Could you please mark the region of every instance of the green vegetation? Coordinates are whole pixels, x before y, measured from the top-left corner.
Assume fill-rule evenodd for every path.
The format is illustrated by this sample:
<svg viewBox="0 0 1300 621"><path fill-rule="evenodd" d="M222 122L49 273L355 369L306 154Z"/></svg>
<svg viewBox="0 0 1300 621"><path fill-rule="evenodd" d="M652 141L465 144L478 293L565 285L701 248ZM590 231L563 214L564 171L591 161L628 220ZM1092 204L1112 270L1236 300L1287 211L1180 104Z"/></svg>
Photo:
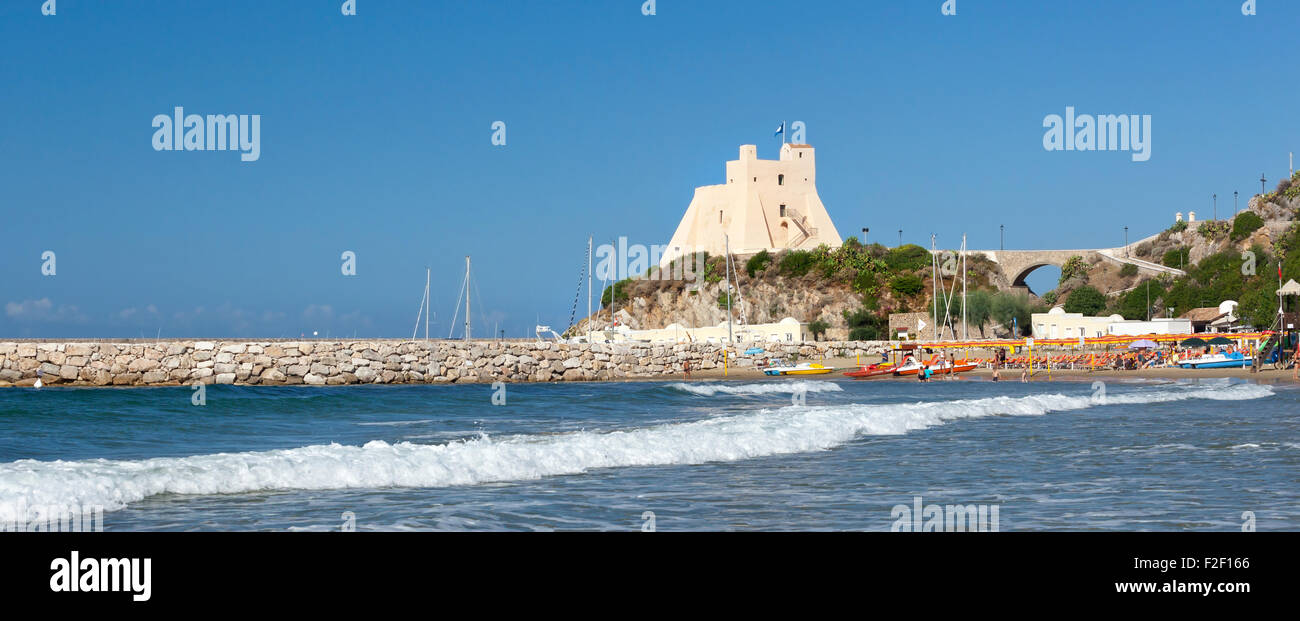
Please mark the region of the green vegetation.
<svg viewBox="0 0 1300 621"><path fill-rule="evenodd" d="M1189 255L1190 249L1186 247L1180 247L1171 250L1165 253L1162 258L1161 263L1166 266L1180 269L1184 269L1189 263Z"/></svg>
<svg viewBox="0 0 1300 621"><path fill-rule="evenodd" d="M1043 300L1047 305L1051 306L1055 306L1060 293L1054 289L1041 296Z"/></svg>
<svg viewBox="0 0 1300 621"><path fill-rule="evenodd" d="M919 294L924 288L924 283L920 277L912 274L902 274L893 278L890 283L891 290L897 295L903 297L913 296Z"/></svg>
<svg viewBox="0 0 1300 621"><path fill-rule="evenodd" d="M886 266L892 271L910 271L929 267L931 258L930 252L924 248L913 244L907 244L889 250L884 259Z"/></svg>
<svg viewBox="0 0 1300 621"><path fill-rule="evenodd" d="M1076 276L1080 278L1083 282L1087 282L1087 275L1088 267L1081 256L1076 255L1069 258L1061 268L1061 273L1058 284L1063 284Z"/></svg>
<svg viewBox="0 0 1300 621"><path fill-rule="evenodd" d="M1148 316L1148 299L1153 306L1165 293L1165 287L1160 281L1147 279L1143 281L1135 288L1115 299L1110 309L1111 313L1119 314L1128 320L1146 320ZM1159 316L1153 307L1150 314L1151 318Z"/></svg>
<svg viewBox="0 0 1300 621"><path fill-rule="evenodd" d="M1264 220L1257 214L1251 211L1242 211L1233 220L1231 234L1232 241L1238 241L1246 238L1256 230L1260 228L1264 225Z"/></svg>
<svg viewBox="0 0 1300 621"><path fill-rule="evenodd" d="M815 341L820 339L820 338L830 326L826 321L816 320L809 323L808 326L809 331L813 334Z"/></svg>
<svg viewBox="0 0 1300 621"><path fill-rule="evenodd" d="M1202 222L1197 230L1206 240L1211 240L1229 233L1230 225L1227 221L1214 220Z"/></svg>
<svg viewBox="0 0 1300 621"><path fill-rule="evenodd" d="M1185 230L1188 226L1187 222L1182 220L1178 220L1166 230L1170 233L1177 233Z"/></svg>
<svg viewBox="0 0 1300 621"><path fill-rule="evenodd" d="M626 290L627 286L631 284L632 279L625 279L620 281L616 281L613 285L605 288L601 296L601 308L610 306L611 296L616 296L618 302L622 303L627 301L629 296Z"/></svg>
<svg viewBox="0 0 1300 621"><path fill-rule="evenodd" d="M868 309L864 308L851 312L845 309L843 316L849 328L849 340L861 341L868 340L885 340L891 337L888 333L888 322L886 318L872 312Z"/></svg>
<svg viewBox="0 0 1300 621"><path fill-rule="evenodd" d="M1068 313L1082 313L1086 316L1095 316L1106 308L1106 297L1094 287L1084 285L1072 291L1066 301L1063 309Z"/></svg>
<svg viewBox="0 0 1300 621"><path fill-rule="evenodd" d="M746 263L745 269L750 278L755 277L756 273L765 269L772 261L772 255L766 250L761 250L749 259Z"/></svg>
<svg viewBox="0 0 1300 621"><path fill-rule="evenodd" d="M1120 268L1119 275L1122 277L1131 277L1136 276L1138 272L1138 268L1135 264L1127 263Z"/></svg>
<svg viewBox="0 0 1300 621"><path fill-rule="evenodd" d="M1032 313L1043 310L1034 306L1026 295L1008 291L1002 291L993 295L990 311L993 320L1005 326L1008 330L1012 329L1013 325L1019 328L1020 335L1028 335L1032 333L1031 318Z"/></svg>
<svg viewBox="0 0 1300 621"><path fill-rule="evenodd" d="M728 292L724 291L718 295L718 305L720 309L726 309L735 304L735 302L729 294Z"/></svg>
<svg viewBox="0 0 1300 621"><path fill-rule="evenodd" d="M967 293L966 307L967 319L969 325L977 327L980 331L980 335L984 337L983 326L992 316L993 302L996 295L994 291L981 289Z"/></svg>

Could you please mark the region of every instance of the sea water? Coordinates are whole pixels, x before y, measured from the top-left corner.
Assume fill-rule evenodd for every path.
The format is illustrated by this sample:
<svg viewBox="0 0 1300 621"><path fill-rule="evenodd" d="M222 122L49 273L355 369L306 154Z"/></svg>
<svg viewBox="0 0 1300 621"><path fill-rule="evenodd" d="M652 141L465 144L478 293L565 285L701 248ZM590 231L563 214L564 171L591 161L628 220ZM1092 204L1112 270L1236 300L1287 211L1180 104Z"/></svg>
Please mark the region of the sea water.
<svg viewBox="0 0 1300 621"><path fill-rule="evenodd" d="M1109 382L872 381L774 378L740 381L311 387L207 386L204 405L193 405L191 387L0 389L0 522L27 519L35 506L103 507L103 530L880 530L896 527L891 511L902 504L996 506L999 530L1241 530L1248 521L1259 531L1300 529L1300 390L1232 380Z"/></svg>

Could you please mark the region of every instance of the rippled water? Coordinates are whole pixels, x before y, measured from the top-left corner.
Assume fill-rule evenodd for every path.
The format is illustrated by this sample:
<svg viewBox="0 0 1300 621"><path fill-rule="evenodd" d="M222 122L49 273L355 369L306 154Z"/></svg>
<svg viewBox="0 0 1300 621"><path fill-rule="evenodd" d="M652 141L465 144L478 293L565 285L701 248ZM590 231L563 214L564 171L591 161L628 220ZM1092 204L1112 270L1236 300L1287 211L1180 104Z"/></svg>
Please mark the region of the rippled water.
<svg viewBox="0 0 1300 621"><path fill-rule="evenodd" d="M0 521L37 506L103 505L105 530L320 530L341 528L349 511L357 529L641 529L652 511L656 529L891 529L895 504L998 505L1000 530L1239 530L1246 510L1254 513L1258 530L1300 529L1300 390L1230 381L1107 383L1104 400L1090 383L821 381L778 379L741 382L664 382L507 385L504 405L493 405L491 386L207 387L205 406L192 406L189 388L0 390Z"/></svg>

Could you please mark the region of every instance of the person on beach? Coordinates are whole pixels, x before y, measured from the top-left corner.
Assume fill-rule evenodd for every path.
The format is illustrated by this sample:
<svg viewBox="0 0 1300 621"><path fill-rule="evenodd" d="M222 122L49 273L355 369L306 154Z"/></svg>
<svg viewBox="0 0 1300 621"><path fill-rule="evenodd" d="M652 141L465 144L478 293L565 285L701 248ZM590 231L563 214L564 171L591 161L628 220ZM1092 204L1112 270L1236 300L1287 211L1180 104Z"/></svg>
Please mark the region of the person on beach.
<svg viewBox="0 0 1300 621"><path fill-rule="evenodd" d="M684 360L683 363L684 380L690 380L690 360Z"/></svg>
<svg viewBox="0 0 1300 621"><path fill-rule="evenodd" d="M1028 371L1027 367L1023 367L1021 375L1021 383L1028 383Z"/></svg>
<svg viewBox="0 0 1300 621"><path fill-rule="evenodd" d="M996 382L999 381L999 370L997 366L994 366L992 374L992 381Z"/></svg>

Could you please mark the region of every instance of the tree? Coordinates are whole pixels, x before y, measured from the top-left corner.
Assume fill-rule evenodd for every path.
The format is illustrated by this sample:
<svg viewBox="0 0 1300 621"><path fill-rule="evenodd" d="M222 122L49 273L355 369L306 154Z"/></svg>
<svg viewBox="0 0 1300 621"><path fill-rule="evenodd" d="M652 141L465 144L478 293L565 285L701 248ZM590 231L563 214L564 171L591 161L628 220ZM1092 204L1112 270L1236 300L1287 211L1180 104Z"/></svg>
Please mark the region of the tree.
<svg viewBox="0 0 1300 621"><path fill-rule="evenodd" d="M1233 220L1231 238L1233 241L1244 239L1256 230L1264 225L1263 219L1257 214L1251 211L1242 211Z"/></svg>
<svg viewBox="0 0 1300 621"><path fill-rule="evenodd" d="M991 314L994 320L1001 324L1008 330L1012 330L1013 326L1018 326L1020 334L1030 334L1032 307L1026 295L1004 291L996 294L993 298L991 306Z"/></svg>
<svg viewBox="0 0 1300 621"><path fill-rule="evenodd" d="M856 341L879 340L887 340L887 319L875 313L864 307L852 312L846 310L842 312L849 329L849 340Z"/></svg>
<svg viewBox="0 0 1300 621"><path fill-rule="evenodd" d="M809 323L808 326L809 331L813 334L815 341L820 339L820 338L830 326L826 321L816 320Z"/></svg>
<svg viewBox="0 0 1300 621"><path fill-rule="evenodd" d="M991 317L994 296L994 292L987 290L976 290L967 294L966 309L968 323L979 328L981 337L985 336L983 326Z"/></svg>
<svg viewBox="0 0 1300 621"><path fill-rule="evenodd" d="M1086 316L1094 316L1106 308L1106 297L1094 287L1084 285L1071 292L1065 304L1064 310L1068 313L1081 313Z"/></svg>

